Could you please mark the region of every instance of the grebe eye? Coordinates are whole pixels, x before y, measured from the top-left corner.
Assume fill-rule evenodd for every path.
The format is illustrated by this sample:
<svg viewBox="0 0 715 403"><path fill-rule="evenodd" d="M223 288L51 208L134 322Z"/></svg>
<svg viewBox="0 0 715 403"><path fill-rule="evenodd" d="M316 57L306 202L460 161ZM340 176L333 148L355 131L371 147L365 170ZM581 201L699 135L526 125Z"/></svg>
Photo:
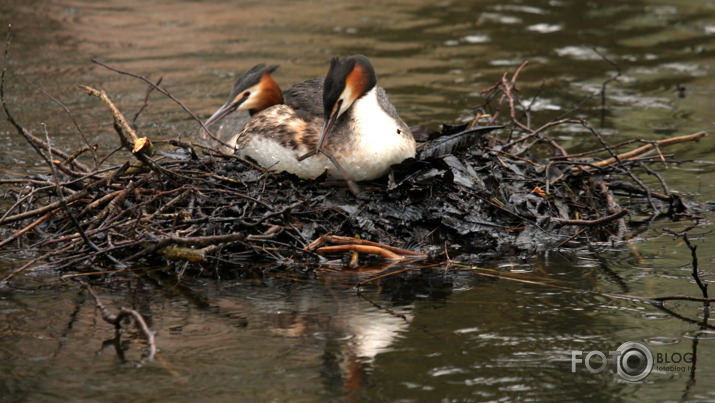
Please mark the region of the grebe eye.
<svg viewBox="0 0 715 403"><path fill-rule="evenodd" d="M247 98L249 97L251 93L250 91L247 91L243 93L243 98Z"/></svg>

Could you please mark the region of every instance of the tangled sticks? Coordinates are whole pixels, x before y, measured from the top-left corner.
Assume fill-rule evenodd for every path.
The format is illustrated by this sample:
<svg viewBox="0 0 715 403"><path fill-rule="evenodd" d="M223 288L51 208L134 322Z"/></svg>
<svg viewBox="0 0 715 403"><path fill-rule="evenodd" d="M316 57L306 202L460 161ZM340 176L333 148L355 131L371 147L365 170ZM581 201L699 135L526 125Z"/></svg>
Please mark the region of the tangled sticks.
<svg viewBox="0 0 715 403"><path fill-rule="evenodd" d="M445 128L438 136L453 136L459 140L394 167L387 179L366 185L358 198L340 184L301 180L284 173L271 173L239 157L193 143L176 140L149 140L136 134L106 93L83 86L90 95L98 96L111 110L120 144L133 159L115 167L98 157L94 169L80 161L86 153L98 151L88 146L69 154L33 135L13 119L4 97L5 68L0 79L0 95L7 118L50 167L44 178L18 178L1 181L5 196L14 200L0 219L3 228L2 253L32 249L33 259L4 277L5 282L29 267L50 261L59 270L102 273L144 265L170 266L183 274L187 268L202 272L208 268L261 261L280 265L294 261L313 262L319 254L372 254L390 259L422 259L426 253L438 258L443 253L470 263L508 254L528 255L549 248L584 245L596 241L623 241L629 229L625 218L634 207L652 214L694 218L650 165L678 162L661 152L662 147L679 142L700 140L705 132L649 143L631 152L616 152L630 143L608 145L597 131L581 120L560 119L531 129L528 108L521 105L515 83L522 65L510 80L506 75L483 94L490 102L492 125L506 111L508 128L496 135L477 130L477 118L471 125ZM601 144L601 148L588 153L570 154L546 133L556 126L583 125ZM633 171L638 167L660 179L663 191L651 191ZM544 143L557 154L545 159L533 150ZM166 90L142 77L152 90L170 96ZM339 246L316 248L315 239ZM604 160L585 159L598 153L608 156ZM657 152L657 157L641 157L648 150ZM629 197L620 199L614 191L626 192ZM367 241L349 241L356 234Z"/></svg>

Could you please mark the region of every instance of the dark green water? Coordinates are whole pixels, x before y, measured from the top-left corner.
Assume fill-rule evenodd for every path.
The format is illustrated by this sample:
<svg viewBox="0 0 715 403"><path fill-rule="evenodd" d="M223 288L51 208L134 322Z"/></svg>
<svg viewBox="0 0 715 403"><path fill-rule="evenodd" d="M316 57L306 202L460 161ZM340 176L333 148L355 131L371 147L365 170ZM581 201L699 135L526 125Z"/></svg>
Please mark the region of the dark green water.
<svg viewBox="0 0 715 403"><path fill-rule="evenodd" d="M621 245L596 245L588 252L553 251L524 262L507 257L490 268L559 287L489 278L453 268L426 269L365 286L359 295L352 286L368 276L324 270L287 280L280 273L178 281L157 275L126 280L121 286L95 287L110 309L129 306L141 311L157 333L158 361L140 366L141 337L125 336L123 360L112 345L113 329L103 322L92 301L79 287L49 271L35 270L0 290L0 401L345 401L450 402L516 400L670 401L715 399L715 333L640 301L569 290L573 289L640 296L700 295L690 277L690 250L664 229L684 230L691 222L656 222L637 242ZM282 64L275 77L283 87L325 73L330 56L354 53L368 54L377 69L379 80L409 125L470 120L473 108L484 104L479 93L528 60L518 84L523 98L539 95L533 105L534 127L572 109L618 71L592 49L596 48L619 68L618 80L609 84L602 131L610 143L631 138L659 139L712 129L715 106L715 3L700 1L402 1L264 1L260 2L140 1L55 1L0 2L0 23L14 25L6 91L11 110L25 127L40 134L45 126L55 142L71 150L83 141L63 110L37 90L38 86L61 100L69 108L88 139L108 150L117 146L110 115L96 99L84 96L77 83L104 89L129 115L141 105L146 87L134 79L112 73L90 62L91 57L154 79L163 77L165 87L203 118L222 104L236 74L260 62ZM709 136L699 143L678 145L666 150L692 162L659 170L675 192L698 201L713 200L713 139ZM593 375L580 363L572 373L572 352L611 351L627 341L644 342L661 363L643 382L629 383L610 370ZM173 102L156 95L138 123L142 132L153 138L191 137L196 126ZM44 165L4 120L0 124L0 176L44 171ZM691 231L704 281L712 280L715 246L709 225ZM548 133L571 151L594 149L598 142L586 131L565 127ZM594 97L572 115L601 125L600 97ZM705 311L695 302L668 303L681 316L702 321ZM0 274L20 266L22 256L2 256ZM684 356L698 358L694 363L671 361Z"/></svg>

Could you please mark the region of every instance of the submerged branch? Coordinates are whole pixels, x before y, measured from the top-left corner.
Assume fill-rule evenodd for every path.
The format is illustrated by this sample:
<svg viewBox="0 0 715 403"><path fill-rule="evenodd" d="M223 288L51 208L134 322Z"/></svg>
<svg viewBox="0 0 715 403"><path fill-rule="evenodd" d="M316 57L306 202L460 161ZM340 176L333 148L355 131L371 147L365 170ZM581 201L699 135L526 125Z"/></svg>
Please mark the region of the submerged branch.
<svg viewBox="0 0 715 403"><path fill-rule="evenodd" d="M154 333L151 331L143 317L140 313L133 309L122 307L117 315L108 310L103 304L98 296L91 287L90 285L82 281L79 281L95 300L95 305L99 310L103 318L106 322L115 326L115 332L119 338L119 332L122 327L122 320L128 317L134 319L135 325L145 338L147 343L148 352L146 355L146 360L153 361L157 351Z"/></svg>
<svg viewBox="0 0 715 403"><path fill-rule="evenodd" d="M704 300L705 298L704 305L708 308L710 301L708 294L708 284L703 283L699 276L698 269L698 260L696 251L698 247L691 243L686 233L683 234L683 239L686 244L691 251L692 265L692 270L691 274L702 294Z"/></svg>

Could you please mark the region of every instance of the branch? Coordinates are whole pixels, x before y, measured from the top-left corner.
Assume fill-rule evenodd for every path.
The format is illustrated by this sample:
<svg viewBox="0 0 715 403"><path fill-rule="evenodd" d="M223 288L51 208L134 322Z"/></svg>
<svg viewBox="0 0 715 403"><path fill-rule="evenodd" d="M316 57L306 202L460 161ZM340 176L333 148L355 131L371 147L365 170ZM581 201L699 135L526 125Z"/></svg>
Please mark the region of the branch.
<svg viewBox="0 0 715 403"><path fill-rule="evenodd" d="M702 298L687 296L666 296L662 297L655 297L650 299L660 302L669 301L679 300L684 301L690 301L703 302L707 305L709 305L709 302L713 301L714 299L707 297Z"/></svg>
<svg viewBox="0 0 715 403"><path fill-rule="evenodd" d="M674 144L694 141L698 141L709 134L703 131L702 131L694 134L666 139L655 141L633 150L599 162L593 163L594 167L602 168L613 164L620 160L622 161L632 159L658 147L662 147ZM580 167L575 167L571 170L575 172L580 171L589 171Z"/></svg>
<svg viewBox="0 0 715 403"><path fill-rule="evenodd" d="M62 206L70 220L86 245L95 252L99 252L100 250L91 240L87 235L75 217L72 213L66 200L62 188L59 183L59 177L54 165L50 163L50 167L53 173L53 177L55 186L55 192ZM45 132L47 139L48 144L49 142L49 135L45 128ZM53 158L50 150L50 160ZM115 263L119 263L116 260Z"/></svg>
<svg viewBox="0 0 715 403"><path fill-rule="evenodd" d="M148 79L140 75L120 70L105 64L95 59L91 59L92 62L101 66L111 71L139 79L143 81L160 93L166 96L177 104L188 114L195 120L197 121L204 131L210 135L214 140L228 148L233 150L233 147L217 137L205 126L204 122L200 119L187 107L167 90L155 84Z"/></svg>
<svg viewBox="0 0 715 403"><path fill-rule="evenodd" d="M90 191L103 186L112 181L120 175L124 174L128 167L127 163L116 170L113 175L105 177L87 185L82 189L65 198L65 202L69 204L83 198L88 195ZM50 211L62 208L62 201L56 201L54 202L39 208L0 219L0 225L10 223L49 212Z"/></svg>
<svg viewBox="0 0 715 403"><path fill-rule="evenodd" d="M134 130L127 122L122 113L120 112L109 98L104 90L97 90L88 86L79 85L79 87L85 90L88 95L99 97L108 107L111 111L116 122L121 128L123 132L129 135L132 139L133 147L130 151L134 154L141 152L147 154L151 154L151 143L146 137L140 138L138 136Z"/></svg>
<svg viewBox="0 0 715 403"><path fill-rule="evenodd" d="M398 256L409 256L416 258L427 257L424 253L403 249L379 243L356 238L342 236L328 235L323 235L312 242L304 249L309 250L315 250L320 247L327 244L346 245L356 245L376 247L380 248Z"/></svg>
<svg viewBox="0 0 715 403"><path fill-rule="evenodd" d="M152 91L160 85L164 77L160 77L155 84L150 85L147 90L145 96L142 106L136 111L132 119L132 127L136 128L136 122L139 116L148 105L149 98Z"/></svg>
<svg viewBox="0 0 715 403"><path fill-rule="evenodd" d="M343 254L349 252L353 252L369 254L374 254L386 259L402 260L405 258L386 249L376 246L361 245L355 244L353 245L347 245L325 246L316 249L316 253L323 254Z"/></svg>
<svg viewBox="0 0 715 403"><path fill-rule="evenodd" d="M692 276L700 289L704 299L704 306L709 306L709 298L707 289L709 284L704 284L701 280L698 273L698 260L696 252L697 246L691 244L688 238L687 234L683 234L683 239L691 252L692 260Z"/></svg>
<svg viewBox="0 0 715 403"><path fill-rule="evenodd" d="M25 78L27 82L33 86L39 91L45 95L61 107L62 107L75 127L87 146L75 153L77 155L72 155L68 157L62 157L66 159L65 163L71 163L78 167L81 170L86 173L92 171L89 167L79 161L76 160L77 156L86 151L90 151L96 166L98 159L95 152L96 148L96 145L91 145L78 123L67 106L58 99L29 80L30 79Z"/></svg>
<svg viewBox="0 0 715 403"><path fill-rule="evenodd" d="M119 314L115 315L104 306L97 295L87 283L80 281L80 282L94 298L96 307L100 310L103 320L115 326L115 330L118 338L121 327L121 321L126 317L132 317L138 330L143 334L147 342L147 346L150 351L146 357L149 361L153 361L157 351L154 334L149 328L141 314L135 310L123 307L120 310Z"/></svg>
<svg viewBox="0 0 715 403"><path fill-rule="evenodd" d="M0 242L0 247L4 246L10 242L19 238L23 235L48 219L56 213L60 209L56 209L47 213L43 216L33 222L22 229L12 234L13 235Z"/></svg>
<svg viewBox="0 0 715 403"><path fill-rule="evenodd" d="M580 220L564 219L556 217L552 217L553 220L567 225L592 226L596 226L605 224L618 219L628 214L630 210L626 209L622 209L614 214L597 219L591 220Z"/></svg>
<svg viewBox="0 0 715 403"><path fill-rule="evenodd" d="M616 63L611 60L602 53L594 46L587 46L598 55L607 63L614 67L616 69L616 73L611 77L602 83L600 92L601 98L601 127L603 128L605 124L606 106L606 89L608 84L614 81L618 81L622 73L620 66Z"/></svg>
<svg viewBox="0 0 715 403"><path fill-rule="evenodd" d="M177 237L173 236L167 237L154 241L154 244L135 254L124 259L127 262L131 262L155 252L159 251L167 247L177 245L182 246L205 247L216 244L235 242L242 242L246 240L245 234L241 233L235 233L231 234L210 236L188 237Z"/></svg>

